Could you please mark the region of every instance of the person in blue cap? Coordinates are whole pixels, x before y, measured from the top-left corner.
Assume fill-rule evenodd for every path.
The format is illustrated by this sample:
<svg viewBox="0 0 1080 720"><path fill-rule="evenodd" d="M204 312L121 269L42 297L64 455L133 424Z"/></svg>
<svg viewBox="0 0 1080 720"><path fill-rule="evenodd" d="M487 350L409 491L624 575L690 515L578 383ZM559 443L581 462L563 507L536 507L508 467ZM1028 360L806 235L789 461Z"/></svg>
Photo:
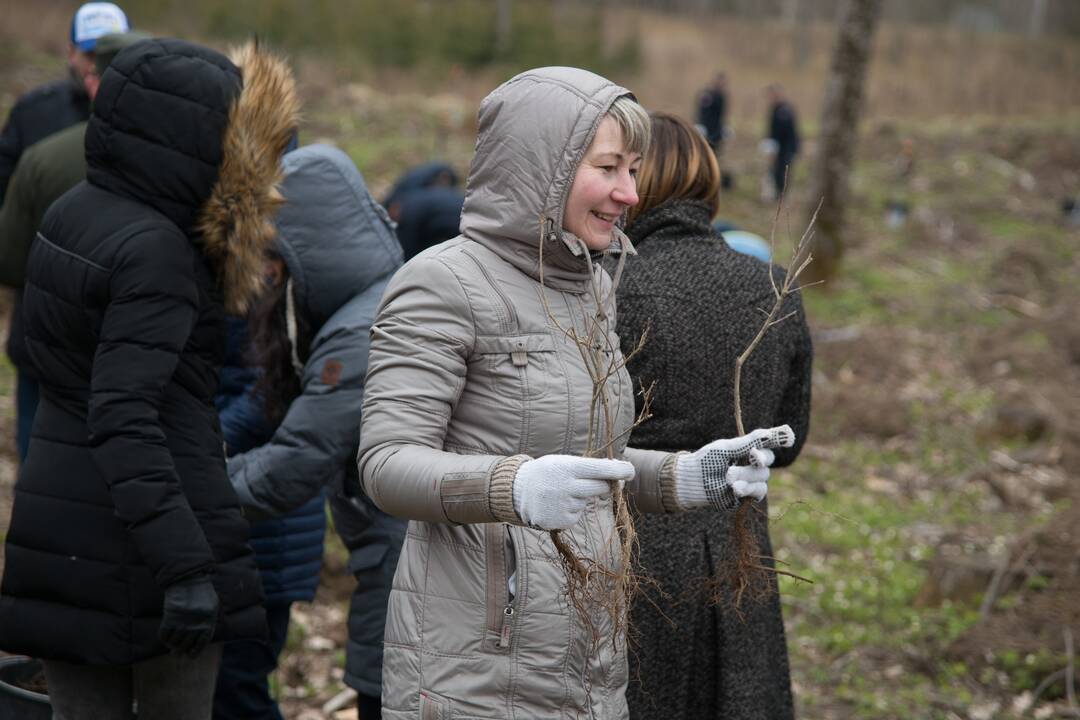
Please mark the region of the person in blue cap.
<svg viewBox="0 0 1080 720"><path fill-rule="evenodd" d="M130 28L125 13L113 3L91 2L79 7L72 19L67 57L68 77L30 90L17 99L0 134L0 202L2 202L9 181L18 160L24 150L39 140L77 123L86 121L89 117L90 103L85 84L85 77L94 70L94 54L98 38L108 34L128 32Z"/></svg>
<svg viewBox="0 0 1080 720"><path fill-rule="evenodd" d="M88 120L90 113L90 101L86 84L87 76L95 76L95 51L98 38L108 34L125 33L130 29L126 15L117 5L104 2L91 2L79 7L72 19L67 57L69 77L32 89L17 99L0 133L0 205L3 204L9 182L24 151L35 143L60 131ZM22 363L16 362L16 444L20 460L24 460L29 442L31 424L38 402L38 383L32 372Z"/></svg>

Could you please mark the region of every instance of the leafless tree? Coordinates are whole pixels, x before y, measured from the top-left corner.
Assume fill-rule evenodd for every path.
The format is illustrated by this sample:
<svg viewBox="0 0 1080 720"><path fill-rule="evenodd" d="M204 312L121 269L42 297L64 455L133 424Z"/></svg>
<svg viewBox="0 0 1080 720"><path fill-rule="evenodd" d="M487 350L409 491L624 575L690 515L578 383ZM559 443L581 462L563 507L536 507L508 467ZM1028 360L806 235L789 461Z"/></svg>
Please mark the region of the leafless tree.
<svg viewBox="0 0 1080 720"><path fill-rule="evenodd" d="M843 252L846 208L848 201L848 181L857 138L857 124L863 103L864 83L871 54L872 41L883 0L849 0L840 23L826 84L818 152L812 167L809 197L814 208L822 201L817 217L815 238L808 251L812 250L815 261L807 270L807 278L812 281L827 279L835 273Z"/></svg>
<svg viewBox="0 0 1080 720"><path fill-rule="evenodd" d="M1048 4L1047 0L1033 0L1028 30L1029 36L1036 38L1042 35L1045 25Z"/></svg>
<svg viewBox="0 0 1080 720"><path fill-rule="evenodd" d="M804 66L810 55L811 36L810 13L806 0L786 0L783 12L783 22L793 35L793 66L798 67Z"/></svg>
<svg viewBox="0 0 1080 720"><path fill-rule="evenodd" d="M512 24L512 0L496 0L495 41L495 48L496 56L502 58L508 54L511 40Z"/></svg>

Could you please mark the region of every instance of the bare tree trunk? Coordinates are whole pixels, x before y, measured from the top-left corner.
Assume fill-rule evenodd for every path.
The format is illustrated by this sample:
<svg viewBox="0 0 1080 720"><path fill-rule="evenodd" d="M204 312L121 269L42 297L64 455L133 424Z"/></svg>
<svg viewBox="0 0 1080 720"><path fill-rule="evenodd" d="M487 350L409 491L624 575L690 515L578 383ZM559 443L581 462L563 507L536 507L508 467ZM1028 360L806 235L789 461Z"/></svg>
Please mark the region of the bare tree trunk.
<svg viewBox="0 0 1080 720"><path fill-rule="evenodd" d="M871 53L873 34L881 11L882 0L848 0L839 28L828 78L826 84L818 152L811 170L809 205L811 211L821 203L817 218L815 237L809 248L816 260L807 270L807 281L826 280L836 272L843 250L844 217L848 199L848 179L857 138L857 124L862 105L864 82Z"/></svg>
<svg viewBox="0 0 1080 720"><path fill-rule="evenodd" d="M785 0L783 7L782 13L784 25L793 30L797 28L799 13L799 0Z"/></svg>
<svg viewBox="0 0 1080 720"><path fill-rule="evenodd" d="M809 56L812 27L811 22L812 17L806 2L798 0L786 0L783 10L784 24L792 31L793 43L793 51L792 58L794 67L799 68L804 66Z"/></svg>
<svg viewBox="0 0 1080 720"><path fill-rule="evenodd" d="M509 54L512 28L512 15L511 0L496 0L495 41L495 55L500 59L504 58Z"/></svg>
<svg viewBox="0 0 1080 720"><path fill-rule="evenodd" d="M1041 36L1044 30L1047 11L1048 0L1033 0L1032 8L1029 21L1028 33L1030 37L1036 38Z"/></svg>

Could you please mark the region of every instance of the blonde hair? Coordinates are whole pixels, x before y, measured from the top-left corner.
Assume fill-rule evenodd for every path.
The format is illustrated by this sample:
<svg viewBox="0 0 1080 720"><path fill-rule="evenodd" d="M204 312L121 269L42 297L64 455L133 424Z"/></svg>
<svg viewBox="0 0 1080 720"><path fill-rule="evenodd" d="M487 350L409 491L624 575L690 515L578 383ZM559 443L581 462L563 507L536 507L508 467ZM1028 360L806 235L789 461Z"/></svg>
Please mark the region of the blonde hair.
<svg viewBox="0 0 1080 720"><path fill-rule="evenodd" d="M622 134L625 149L629 152L644 155L649 148L651 137L651 127L649 115L640 104L628 95L617 97L606 114L615 120Z"/></svg>
<svg viewBox="0 0 1080 720"><path fill-rule="evenodd" d="M704 137L684 119L669 113L656 112L651 114L651 143L644 157L637 176L638 204L628 209L627 226L644 212L673 199L690 199L706 202L713 217L719 210L720 172L716 158Z"/></svg>

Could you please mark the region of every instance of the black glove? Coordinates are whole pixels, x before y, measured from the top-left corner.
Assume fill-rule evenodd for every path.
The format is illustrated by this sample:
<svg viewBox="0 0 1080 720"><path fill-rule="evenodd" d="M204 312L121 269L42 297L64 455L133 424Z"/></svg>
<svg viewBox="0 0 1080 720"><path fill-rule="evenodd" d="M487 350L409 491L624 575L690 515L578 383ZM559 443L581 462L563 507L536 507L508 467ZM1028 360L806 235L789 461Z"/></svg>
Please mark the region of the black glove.
<svg viewBox="0 0 1080 720"><path fill-rule="evenodd" d="M192 656L196 655L211 641L217 622L219 602L217 594L209 577L204 575L179 582L166 588L164 595L163 614L159 635L164 644L174 651Z"/></svg>

